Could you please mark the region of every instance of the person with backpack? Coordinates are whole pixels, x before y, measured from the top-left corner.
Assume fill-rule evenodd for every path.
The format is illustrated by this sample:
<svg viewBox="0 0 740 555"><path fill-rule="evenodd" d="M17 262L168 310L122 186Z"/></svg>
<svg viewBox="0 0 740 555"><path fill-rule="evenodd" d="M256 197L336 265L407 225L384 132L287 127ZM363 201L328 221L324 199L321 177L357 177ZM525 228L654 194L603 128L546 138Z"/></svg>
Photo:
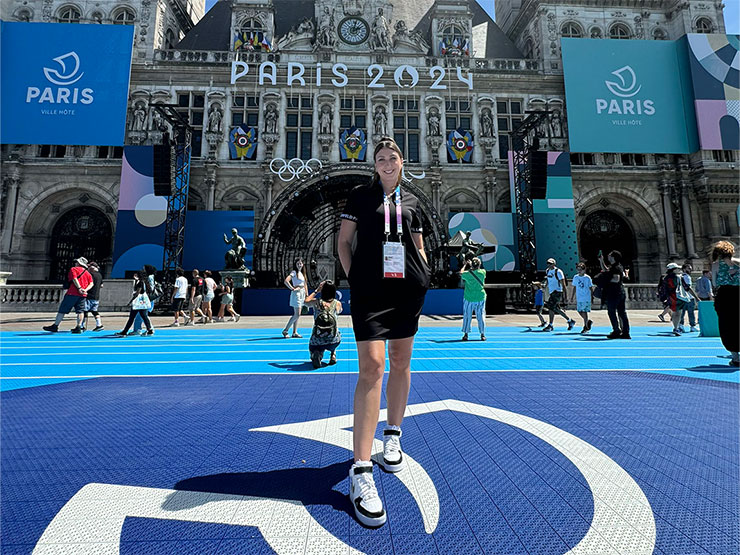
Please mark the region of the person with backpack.
<svg viewBox="0 0 740 555"><path fill-rule="evenodd" d="M135 279L133 296L129 303L131 307L128 320L122 331L114 333L115 337L126 337L137 316L140 316L147 329L145 335L153 335L154 331L149 316L152 306L152 302L149 295L154 293L153 280L148 279L149 273L146 273L150 270L146 267L139 272L135 274Z"/></svg>
<svg viewBox="0 0 740 555"><path fill-rule="evenodd" d="M74 260L74 266L69 270L67 280L69 284L59 307L54 323L48 326L44 326L42 329L49 332L56 333L65 315L74 309L77 317L77 326L71 330L71 333L82 333L81 325L86 304L85 300L89 289L93 288L93 279L88 270L88 262L86 258L81 257Z"/></svg>
<svg viewBox="0 0 740 555"><path fill-rule="evenodd" d="M88 314L92 314L97 326L92 330L96 332L104 329L99 312L99 296L100 290L103 286L103 278L97 262L91 261L88 265L88 269L93 279L93 285L87 292L84 316L80 327L84 332L87 327Z"/></svg>
<svg viewBox="0 0 740 555"><path fill-rule="evenodd" d="M689 324L690 328L690 332L698 332L696 317L696 309L699 298L692 289L692 282L691 273L694 267L689 263L685 263L682 267L682 277L684 288L694 296L688 304L683 310L680 319L680 327L683 333L684 329L684 325L685 315L688 315Z"/></svg>
<svg viewBox="0 0 740 555"><path fill-rule="evenodd" d="M473 311L475 312L481 341L486 341L485 330L485 312L486 294L484 284L486 275L486 271L481 268L481 260L475 256L474 258L466 260L460 272L460 276L463 282L464 287L463 298L463 306L462 341L467 341L471 328Z"/></svg>
<svg viewBox="0 0 740 555"><path fill-rule="evenodd" d="M684 331L680 325L680 319L684 309L691 305L692 299L695 295L691 288L686 289L685 282L682 277L681 266L675 263L669 263L666 268L667 271L665 280L669 304L672 311L672 315L671 319L673 326L672 334L679 337Z"/></svg>
<svg viewBox="0 0 740 555"><path fill-rule="evenodd" d="M324 351L330 351L329 366L337 363L336 350L341 341L341 334L337 322L337 316L342 310L341 302L336 299L336 286L330 281L322 281L314 293L305 298L305 305L314 308L314 324L309 342L309 349L311 361L314 369L320 368Z"/></svg>
<svg viewBox="0 0 740 555"><path fill-rule="evenodd" d="M554 329L553 324L556 313L563 317L567 323L569 332L575 326L576 322L567 315L561 306L561 301L563 305L567 305L567 283L563 270L556 266L556 260L550 257L547 261L547 267L546 276L549 293L549 297L546 303L549 313L549 324L543 328L542 332L550 332Z"/></svg>

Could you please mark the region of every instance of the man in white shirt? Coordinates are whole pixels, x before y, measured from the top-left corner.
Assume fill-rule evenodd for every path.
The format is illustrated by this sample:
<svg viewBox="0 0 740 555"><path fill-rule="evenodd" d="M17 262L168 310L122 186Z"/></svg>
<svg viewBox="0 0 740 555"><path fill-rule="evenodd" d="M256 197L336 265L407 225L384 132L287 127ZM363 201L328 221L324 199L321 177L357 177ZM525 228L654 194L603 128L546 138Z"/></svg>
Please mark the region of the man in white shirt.
<svg viewBox="0 0 740 555"><path fill-rule="evenodd" d="M545 332L553 331L553 322L556 313L565 318L568 324L568 330L572 329L576 323L575 320L569 318L560 305L561 302L567 305L567 299L566 282L564 272L556 266L556 260L550 257L547 261L547 269L546 273L549 295L546 305L549 310L549 324L542 330Z"/></svg>
<svg viewBox="0 0 740 555"><path fill-rule="evenodd" d="M185 325L189 320L187 313L182 309L186 301L188 288L188 281L185 277L182 268L177 268L176 273L177 277L174 286L172 300L172 307L174 314L174 321L172 325L176 327L179 326L179 317L181 313L183 315Z"/></svg>

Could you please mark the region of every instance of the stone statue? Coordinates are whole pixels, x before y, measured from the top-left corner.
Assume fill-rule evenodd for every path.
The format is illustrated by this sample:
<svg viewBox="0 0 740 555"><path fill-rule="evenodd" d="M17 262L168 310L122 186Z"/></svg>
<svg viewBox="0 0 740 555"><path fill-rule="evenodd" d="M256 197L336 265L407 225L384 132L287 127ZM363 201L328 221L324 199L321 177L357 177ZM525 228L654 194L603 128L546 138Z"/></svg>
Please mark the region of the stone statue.
<svg viewBox="0 0 740 555"><path fill-rule="evenodd" d="M244 260L247 251L245 239L238 235L238 230L232 227L231 231L232 237L229 239L225 233L223 236L224 242L231 245L231 248L225 254L225 269L241 270L245 269Z"/></svg>
<svg viewBox="0 0 740 555"><path fill-rule="evenodd" d="M317 34L314 50L320 47L326 47L330 48L333 47L336 41L334 19L334 13L329 11L329 7L324 7L324 11L321 17Z"/></svg>
<svg viewBox="0 0 740 555"><path fill-rule="evenodd" d="M208 131L214 133L223 133L223 117L222 112L218 104L216 104L211 107L209 114L208 127Z"/></svg>
<svg viewBox="0 0 740 555"><path fill-rule="evenodd" d="M387 117L385 107L380 105L375 108L374 117L374 135L381 137L387 135Z"/></svg>
<svg viewBox="0 0 740 555"><path fill-rule="evenodd" d="M481 112L480 117L481 133L481 137L493 137L494 133L493 119L489 108L484 108Z"/></svg>
<svg viewBox="0 0 740 555"><path fill-rule="evenodd" d="M332 122L331 105L324 105L321 109L319 132L321 134L332 134Z"/></svg>
<svg viewBox="0 0 740 555"><path fill-rule="evenodd" d="M391 50L390 32L388 23L383 14L383 9L378 7L378 12L373 22L371 33L371 47L379 49Z"/></svg>
<svg viewBox="0 0 740 555"><path fill-rule="evenodd" d="M155 109L152 109L152 115L150 129L154 131L164 131L166 128L163 118L159 111Z"/></svg>
<svg viewBox="0 0 740 555"><path fill-rule="evenodd" d="M468 231L465 238L462 242L462 246L457 258L461 268L465 262L480 255L483 250L483 245L472 240L470 231Z"/></svg>
<svg viewBox="0 0 740 555"><path fill-rule="evenodd" d="M422 52L427 53L429 50L429 45L424 38L422 34L418 31L415 30L410 33L409 38Z"/></svg>
<svg viewBox="0 0 740 555"><path fill-rule="evenodd" d="M553 109L550 119L550 125L552 134L551 136L555 138L563 138L563 132L561 111L558 109Z"/></svg>
<svg viewBox="0 0 740 555"><path fill-rule="evenodd" d="M315 27L312 19L306 18L297 26L296 33L300 35L303 34L309 34L313 36L315 32Z"/></svg>
<svg viewBox="0 0 740 555"><path fill-rule="evenodd" d="M277 134L277 126L278 114L275 105L271 103L268 106L264 114L264 129L265 133L270 134Z"/></svg>
<svg viewBox="0 0 740 555"><path fill-rule="evenodd" d="M137 102L134 109L133 114L133 118L131 130L136 131L144 131L146 127L145 123L146 119L146 112L144 109L144 104L141 102Z"/></svg>
<svg viewBox="0 0 740 555"><path fill-rule="evenodd" d="M394 26L395 30L394 39L394 45L398 39L408 39L408 29L406 24L404 20L398 20Z"/></svg>
<svg viewBox="0 0 740 555"><path fill-rule="evenodd" d="M436 107L432 107L429 112L427 117L428 125L428 134L431 136L440 136L440 117L438 109Z"/></svg>

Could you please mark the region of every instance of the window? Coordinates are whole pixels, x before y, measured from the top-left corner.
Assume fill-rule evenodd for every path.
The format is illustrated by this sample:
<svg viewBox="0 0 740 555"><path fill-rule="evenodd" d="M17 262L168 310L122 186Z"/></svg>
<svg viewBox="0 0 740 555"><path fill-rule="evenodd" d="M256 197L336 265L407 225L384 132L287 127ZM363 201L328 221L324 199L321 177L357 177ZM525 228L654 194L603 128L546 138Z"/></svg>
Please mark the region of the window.
<svg viewBox="0 0 740 555"><path fill-rule="evenodd" d="M570 157L572 165L594 165L594 157L592 153L571 153Z"/></svg>
<svg viewBox="0 0 740 555"><path fill-rule="evenodd" d="M419 122L420 118L418 100L404 97L394 99L393 104L393 119L394 139L403 153L405 161L411 163L418 163L420 160L420 145Z"/></svg>
<svg viewBox="0 0 740 555"><path fill-rule="evenodd" d="M667 36L666 32L662 29L658 28L653 31L653 36L654 40L667 40Z"/></svg>
<svg viewBox="0 0 740 555"><path fill-rule="evenodd" d="M522 100L517 100L506 99L497 101L497 119L499 151L499 158L504 160L508 158L508 152L511 148L510 141L510 135L513 130L522 120Z"/></svg>
<svg viewBox="0 0 740 555"><path fill-rule="evenodd" d="M561 33L562 37L571 38L578 38L583 37L583 32L581 28L577 23L573 22L567 22L562 26Z"/></svg>
<svg viewBox="0 0 740 555"><path fill-rule="evenodd" d="M238 126L245 123L247 126L257 128L259 117L259 97L246 94L236 94L232 96L232 105L231 109L232 119L231 123L232 127Z"/></svg>
<svg viewBox="0 0 740 555"><path fill-rule="evenodd" d="M173 30L170 27L165 34L165 49L173 49L175 45L178 41L176 36Z"/></svg>
<svg viewBox="0 0 740 555"><path fill-rule="evenodd" d="M365 97L348 97L340 100L340 119L339 132L340 134L345 130L354 126L366 132L367 118L367 107Z"/></svg>
<svg viewBox="0 0 740 555"><path fill-rule="evenodd" d="M590 31L590 38L595 39L601 39L602 37L602 30L598 27L592 27Z"/></svg>
<svg viewBox="0 0 740 555"><path fill-rule="evenodd" d="M699 33L709 34L712 33L712 21L705 17L700 17L696 22L696 32Z"/></svg>
<svg viewBox="0 0 740 555"><path fill-rule="evenodd" d="M192 137L192 158L201 158L204 113L205 97L204 93L198 92L183 92L178 94L178 111L190 124L193 128Z"/></svg>
<svg viewBox="0 0 740 555"><path fill-rule="evenodd" d="M40 145L38 153L38 156L42 158L64 158L66 154L66 145Z"/></svg>
<svg viewBox="0 0 740 555"><path fill-rule="evenodd" d="M611 39L616 39L620 40L631 39L631 34L629 28L623 24L619 23L614 25L613 25L609 31L609 35Z"/></svg>
<svg viewBox="0 0 740 555"><path fill-rule="evenodd" d="M133 11L127 8L124 8L117 12L113 19L113 24L124 25L132 25L134 22L135 16Z"/></svg>
<svg viewBox="0 0 740 555"><path fill-rule="evenodd" d="M312 97L304 95L297 95L287 98L286 129L286 159L299 158L306 161L312 157L313 125L313 106Z"/></svg>
<svg viewBox="0 0 740 555"><path fill-rule="evenodd" d="M81 12L74 7L64 7L59 11L58 21L62 23L79 23L81 16Z"/></svg>
<svg viewBox="0 0 740 555"><path fill-rule="evenodd" d="M719 227L720 235L724 236L728 236L731 234L729 222L729 218L723 214L718 215L719 221Z"/></svg>
<svg viewBox="0 0 740 555"><path fill-rule="evenodd" d="M471 119L471 109L470 102L466 100L449 100L445 102L446 124L447 133L453 130L460 128L466 131L472 130Z"/></svg>
<svg viewBox="0 0 740 555"><path fill-rule="evenodd" d="M713 150L712 154L714 161L719 162L734 162L735 160L734 152L731 150Z"/></svg>
<svg viewBox="0 0 740 555"><path fill-rule="evenodd" d="M465 36L464 31L462 28L456 25L449 25L442 30L442 43L440 46L440 55L463 55L461 54L470 55L469 49L469 42Z"/></svg>
<svg viewBox="0 0 740 555"><path fill-rule="evenodd" d="M528 38L525 43L523 51L524 57L527 59L533 59L534 57L534 43L532 39Z"/></svg>
<svg viewBox="0 0 740 555"><path fill-rule="evenodd" d="M23 9L16 14L16 17L17 21L26 22L32 21L31 20L31 13L29 10Z"/></svg>
<svg viewBox="0 0 740 555"><path fill-rule="evenodd" d="M234 50L259 51L270 52L272 48L262 23L259 19L253 18L242 21L233 41Z"/></svg>
<svg viewBox="0 0 740 555"><path fill-rule="evenodd" d="M123 155L123 147L117 146L98 146L97 149L97 159L121 159Z"/></svg>

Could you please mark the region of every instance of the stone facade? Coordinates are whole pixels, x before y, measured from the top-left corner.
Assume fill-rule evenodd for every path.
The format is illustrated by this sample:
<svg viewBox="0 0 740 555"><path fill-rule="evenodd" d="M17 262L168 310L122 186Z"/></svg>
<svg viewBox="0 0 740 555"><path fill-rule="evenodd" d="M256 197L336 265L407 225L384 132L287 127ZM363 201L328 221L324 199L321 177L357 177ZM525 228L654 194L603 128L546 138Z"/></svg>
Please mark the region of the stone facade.
<svg viewBox="0 0 740 555"><path fill-rule="evenodd" d="M136 39L129 96L127 144L158 144L169 127L151 106L156 103L179 104L196 128L188 207L212 210L255 209L255 267L282 273L283 268L267 255L274 246L273 225L291 205L289 201L320 180L366 180L373 170L370 163L341 161L337 144L346 119L363 122L368 138L367 160L372 160L373 143L384 133L404 137L408 172L426 177L414 180L432 226L429 246L441 246L449 212L510 210L508 167L499 147L508 143L508 129L530 109L547 107L559 115L543 130L549 150L567 150L567 117L559 42L565 23L577 24L587 37L596 26L606 38L615 23L627 25L631 38L674 38L694 31L699 17L707 17L715 33L725 31L720 5L707 2L647 2L636 8L633 2L579 2L497 1L497 16L510 44L492 42L494 22L482 18L474 0L407 0L402 3L384 0L315 1L310 14L294 14L294 24L287 25L280 1L233 0L223 21L225 42L221 48L168 48L167 30L185 37L184 11L195 23L202 16L203 4L140 0L126 5L135 13ZM718 238L737 237L737 152L698 152L688 157L599 153L572 155L574 192L579 240L583 248L600 232L593 224L606 213L626 231L622 241L632 253L633 276L644 283L656 280L668 259L692 259L702 267L708 246ZM2 266L17 280L56 279L55 265L62 256L58 229L65 217L74 219L81 208L94 209L107 220L114 235L121 164L119 148L7 145L2 148L3 169L0 240ZM231 159L228 144L231 125L251 117L260 134L256 160ZM448 163L444 139L453 124L468 123L476 142L471 164ZM44 5L18 1L3 4L3 16L13 21L30 13L30 21L55 21L67 3L45 0ZM319 158L324 167L309 178L283 181L269 168L272 159ZM333 277L337 265L332 233L302 253L318 261L323 277ZM235 51L232 36L257 24L272 47ZM124 3L104 1L77 6L85 21L93 21L94 8L109 22ZM394 69L404 64L417 68L420 79L414 88L394 81ZM257 84L258 65L269 60L276 64L276 83ZM304 64L306 86L288 86L288 63ZM332 65L346 64L347 87L332 86ZM452 32L461 34L455 53L442 54L439 43ZM232 83L231 61L249 63L248 77ZM88 253L101 259L109 272L113 238L107 252ZM387 69L372 89L372 63ZM505 47L522 55L497 58L496 51ZM356 45L364 32L354 19L366 21L368 36ZM469 71L475 76L472 91L465 82ZM433 66L444 68L445 78L440 82ZM317 66L322 63L322 84L317 86ZM435 82L448 88L433 89ZM445 269L441 258L436 269Z"/></svg>

